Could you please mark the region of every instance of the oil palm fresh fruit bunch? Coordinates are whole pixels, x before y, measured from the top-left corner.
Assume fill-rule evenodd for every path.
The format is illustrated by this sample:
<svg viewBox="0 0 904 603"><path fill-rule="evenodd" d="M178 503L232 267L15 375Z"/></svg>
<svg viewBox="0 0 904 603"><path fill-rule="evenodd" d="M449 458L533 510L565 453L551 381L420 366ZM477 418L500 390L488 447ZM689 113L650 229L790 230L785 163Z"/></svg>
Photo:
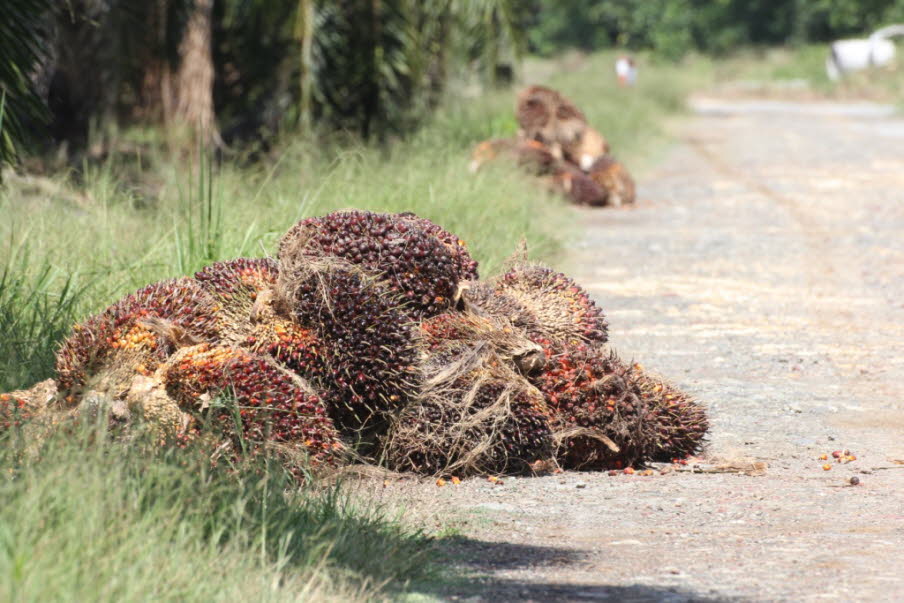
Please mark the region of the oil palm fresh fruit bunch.
<svg viewBox="0 0 904 603"><path fill-rule="evenodd" d="M184 346L213 341L217 338L212 300L198 283L187 277L149 285L115 303L103 311L74 326L72 333L62 344L57 353L56 362L57 381L60 391L70 403L76 402L80 393L88 389L106 392L115 397L123 395L128 389L134 375L149 375L177 349Z"/></svg>

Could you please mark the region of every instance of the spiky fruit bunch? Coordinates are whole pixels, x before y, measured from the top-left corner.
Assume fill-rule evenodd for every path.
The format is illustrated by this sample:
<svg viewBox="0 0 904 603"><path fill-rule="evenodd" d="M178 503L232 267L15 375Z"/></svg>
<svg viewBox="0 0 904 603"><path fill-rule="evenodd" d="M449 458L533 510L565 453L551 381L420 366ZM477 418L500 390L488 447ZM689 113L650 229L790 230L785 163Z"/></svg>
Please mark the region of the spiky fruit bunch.
<svg viewBox="0 0 904 603"><path fill-rule="evenodd" d="M571 468L594 469L618 468L645 461L654 447L655 433L642 395L631 374L631 368L624 365L615 356L582 344L559 345L544 340L544 348L547 356L545 369L532 381L544 395L552 417L554 429L562 445L559 452L564 467Z"/></svg>
<svg viewBox="0 0 904 603"><path fill-rule="evenodd" d="M616 207L626 204L635 203L636 193L634 180L623 164L608 155L604 155L596 160L589 169L588 175L599 187L604 193L603 203Z"/></svg>
<svg viewBox="0 0 904 603"><path fill-rule="evenodd" d="M471 257L464 240L429 220L418 216L411 212L403 212L397 216L405 223L410 224L422 230L442 243L453 258L456 268L456 276L459 281L475 281L479 278L478 271L478 262Z"/></svg>
<svg viewBox="0 0 904 603"><path fill-rule="evenodd" d="M344 430L354 430L379 419L382 415L404 404L418 388L417 373L417 351L413 323L392 294L382 283L353 265L334 258L316 261L303 258L288 259L282 266L278 291L279 305L287 309L300 327L312 332L320 344L317 349L323 368L310 372L304 372L302 363L301 373L329 396L329 408L334 420Z"/></svg>
<svg viewBox="0 0 904 603"><path fill-rule="evenodd" d="M517 473L525 471L536 461L546 461L553 457L550 426L541 395L524 378L510 370L494 355L471 349L458 355L443 354L428 360L425 369L425 388L420 398L404 408L393 424L387 436L383 454L385 460L392 469L426 474L467 475L497 473Z"/></svg>
<svg viewBox="0 0 904 603"><path fill-rule="evenodd" d="M304 257L311 258L338 257L386 279L392 292L404 300L413 316L423 317L437 314L453 306L459 280L457 260L442 242L406 217L362 211L343 211L301 221L286 233L280 243L279 258L281 264Z"/></svg>
<svg viewBox="0 0 904 603"><path fill-rule="evenodd" d="M568 164L564 164L557 169L549 180L549 187L574 203L579 205L600 206L604 205L607 199L606 192L597 182L578 168Z"/></svg>
<svg viewBox="0 0 904 603"><path fill-rule="evenodd" d="M466 295L466 299L481 312L494 316L508 317L514 326L525 330L530 338L536 341L543 339L559 343L578 343L597 344L606 342L608 337L608 326L602 311L590 297L588 293L565 275L542 266L522 265L514 268L493 280L490 284L482 283L474 284Z"/></svg>
<svg viewBox="0 0 904 603"><path fill-rule="evenodd" d="M206 267L194 275L194 279L209 293L216 303L215 315L220 341L231 345L243 343L254 332L258 316L269 309L269 301L275 288L278 277L278 267L275 261L267 258L252 259L240 258L233 260L215 263Z"/></svg>
<svg viewBox="0 0 904 603"><path fill-rule="evenodd" d="M338 435L320 398L299 378L282 369L269 359L238 348L204 344L182 350L171 359L161 371L167 391L183 410L194 417L194 430L207 426L231 438L235 451L274 443L288 445L297 450L303 450L315 463L327 460L342 448Z"/></svg>
<svg viewBox="0 0 904 603"><path fill-rule="evenodd" d="M195 274L195 278L216 302L214 315L220 343L242 347L257 353L269 354L281 364L294 371L310 378L324 370L324 361L321 351L323 347L312 330L303 328L290 318L277 312L274 305L279 273L277 262L267 258L253 259L241 258L213 264Z"/></svg>
<svg viewBox="0 0 904 603"><path fill-rule="evenodd" d="M640 365L635 363L631 368L631 379L640 392L640 396L648 410L648 420L654 432L654 447L650 454L653 460L666 462L696 454L702 447L709 425L705 409L690 396L658 376L646 372Z"/></svg>
<svg viewBox="0 0 904 603"><path fill-rule="evenodd" d="M148 286L122 299L100 313L75 326L71 335L63 342L56 359L57 381L61 392L71 395L81 390L92 377L102 372L107 382L100 388L115 395L122 394L134 374L149 374L178 347L212 340L217 336L213 315L213 302L203 289L192 279L182 278L165 281Z"/></svg>

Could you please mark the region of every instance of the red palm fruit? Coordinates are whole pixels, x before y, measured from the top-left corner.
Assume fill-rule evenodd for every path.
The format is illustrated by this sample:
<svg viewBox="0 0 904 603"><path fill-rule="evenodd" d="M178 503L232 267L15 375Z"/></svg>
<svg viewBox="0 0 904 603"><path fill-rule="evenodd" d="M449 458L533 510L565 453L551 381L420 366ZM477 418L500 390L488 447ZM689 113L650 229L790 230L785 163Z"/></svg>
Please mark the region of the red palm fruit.
<svg viewBox="0 0 904 603"><path fill-rule="evenodd" d="M57 382L62 393L72 396L82 390L92 378L102 373L106 383L97 387L116 395L122 394L134 374L149 374L177 348L205 341L212 341L216 336L212 300L196 282L186 278L165 281L148 286L122 299L103 311L74 326L72 334L65 340L58 351L56 360Z"/></svg>
<svg viewBox="0 0 904 603"><path fill-rule="evenodd" d="M227 437L236 451L259 452L275 445L304 453L315 463L328 461L344 448L320 398L302 379L283 369L270 359L238 348L203 344L178 351L159 372L168 393L184 411L193 417L192 432L198 435L206 429Z"/></svg>
<svg viewBox="0 0 904 603"><path fill-rule="evenodd" d="M316 261L294 255L282 263L277 297L279 306L285 309L299 327L314 334L317 354L323 361L323 369L306 374L320 391L326 392L332 417L340 428L350 432L371 423L380 423L384 415L405 404L418 389L417 352L413 323L396 298L381 282L344 261L333 258Z"/></svg>
<svg viewBox="0 0 904 603"><path fill-rule="evenodd" d="M652 428L646 422L647 410L639 389L632 380L630 368L624 366L615 356L582 344L556 344L542 340L547 357L545 367L532 381L543 394L551 416L554 431L561 442L559 454L564 468L610 469L642 462L648 458L652 449Z"/></svg>
<svg viewBox="0 0 904 603"><path fill-rule="evenodd" d="M320 217L302 220L286 233L280 242L279 259L281 264L325 257L338 257L386 280L392 293L405 301L408 311L415 317L431 316L450 308L454 303L460 279L461 263L437 237L427 232L409 217L353 210L336 212Z"/></svg>
<svg viewBox="0 0 904 603"><path fill-rule="evenodd" d="M269 354L281 364L306 378L314 379L325 370L321 344L313 330L303 328L290 317L278 313L274 305L274 297L279 275L278 264L270 258L252 259L241 258L233 260L215 263L196 273L194 277L215 301L214 313L219 343L242 347L257 353Z"/></svg>
<svg viewBox="0 0 904 603"><path fill-rule="evenodd" d="M705 409L690 396L656 375L645 372L643 368L636 364L631 369L631 379L638 388L648 414L646 421L650 424L653 437L653 448L650 453L652 460L666 462L676 458L683 458L698 453L702 448L709 424Z"/></svg>

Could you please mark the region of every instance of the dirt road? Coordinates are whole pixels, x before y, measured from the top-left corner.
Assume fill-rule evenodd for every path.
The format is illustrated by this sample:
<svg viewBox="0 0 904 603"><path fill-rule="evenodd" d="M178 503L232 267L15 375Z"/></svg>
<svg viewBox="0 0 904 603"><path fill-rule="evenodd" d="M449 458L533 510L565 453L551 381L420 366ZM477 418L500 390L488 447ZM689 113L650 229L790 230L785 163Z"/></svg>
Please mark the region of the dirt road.
<svg viewBox="0 0 904 603"><path fill-rule="evenodd" d="M904 600L904 463L904 412L904 122L881 106L695 100L696 114L664 161L641 181L639 205L632 209L583 212L587 236L575 244L570 272L595 295L610 318L612 347L667 376L708 405L713 423L705 460L745 459L767 462L766 475L672 473L650 477L580 473L507 481L502 487L478 479L445 489L422 483L395 486L415 507L432 508L438 525L452 517L462 518L462 539L451 549L456 561L484 578L470 584L450 585L439 595L484 600ZM819 455L849 448L858 460L824 470Z"/></svg>

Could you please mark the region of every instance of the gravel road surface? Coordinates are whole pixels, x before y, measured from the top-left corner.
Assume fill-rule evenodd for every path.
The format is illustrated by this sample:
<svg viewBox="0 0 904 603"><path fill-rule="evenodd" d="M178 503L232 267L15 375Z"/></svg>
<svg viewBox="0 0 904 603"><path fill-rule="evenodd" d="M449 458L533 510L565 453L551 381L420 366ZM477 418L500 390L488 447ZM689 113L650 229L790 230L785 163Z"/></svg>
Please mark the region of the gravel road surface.
<svg viewBox="0 0 904 603"><path fill-rule="evenodd" d="M453 560L476 575L468 584L449 584L437 595L451 599L681 601L695 600L904 601L904 122L887 107L867 104L765 102L698 98L680 141L640 183L637 207L582 212L586 237L574 243L570 273L592 292L609 316L612 345L623 355L663 374L707 404L712 418L711 438L699 467L767 463L760 475L682 471L648 477L573 472L537 478L506 479L503 486L476 478L441 488L425 481L405 481L386 487L387 495L404 501L427 521L441 527L456 517L462 534L448 548ZM851 463L828 463L818 456L847 448L857 459Z"/></svg>

